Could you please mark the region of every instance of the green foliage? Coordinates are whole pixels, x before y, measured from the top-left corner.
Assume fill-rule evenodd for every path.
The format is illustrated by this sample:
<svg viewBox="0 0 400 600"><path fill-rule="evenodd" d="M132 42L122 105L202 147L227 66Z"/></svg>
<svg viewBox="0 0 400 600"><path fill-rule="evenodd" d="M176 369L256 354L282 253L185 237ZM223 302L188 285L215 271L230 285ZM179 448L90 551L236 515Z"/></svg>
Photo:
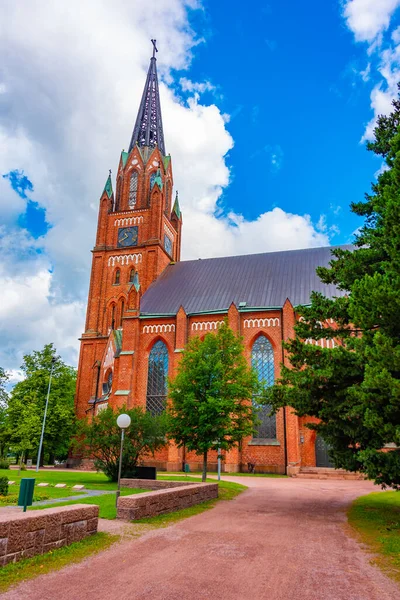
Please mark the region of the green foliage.
<svg viewBox="0 0 400 600"><path fill-rule="evenodd" d="M245 437L252 434L254 418L251 401L252 396L258 391L258 382L255 374L248 365L244 356L242 339L235 335L225 321L216 334L208 333L202 342L197 336L190 340L182 356L175 379L170 381L169 392L171 404L168 410L169 416L169 436L180 446L185 445L187 449L203 454L203 480L205 480L207 467L207 454L209 450L219 448L227 450L239 442Z"/></svg>
<svg viewBox="0 0 400 600"><path fill-rule="evenodd" d="M0 459L0 469L8 469L10 468L10 464L8 460L6 459Z"/></svg>
<svg viewBox="0 0 400 600"><path fill-rule="evenodd" d="M8 494L8 477L0 477L0 495L5 496L9 495Z"/></svg>
<svg viewBox="0 0 400 600"><path fill-rule="evenodd" d="M0 367L0 457L5 456L9 443L9 433L7 423L7 415L8 393L6 387L9 377L3 368Z"/></svg>
<svg viewBox="0 0 400 600"><path fill-rule="evenodd" d="M318 273L322 281L335 284L347 293L345 297L330 300L318 294L313 293L311 306L296 309L303 319L296 327L296 338L285 345L293 370L283 366L280 381L266 392L266 401L272 403L276 409L285 405L291 405L299 416L311 415L322 420L321 424L309 426L317 430L331 447L331 455L337 467L364 472L378 484L400 486L400 293L400 100L395 100L393 113L387 117L380 117L375 131L375 141L369 144L369 150L383 157L387 168L372 186L372 194L366 195L365 201L351 205L353 212L365 219L356 236L355 250L334 250L330 268L319 268ZM330 349L318 347L315 342L323 338L336 339L337 347ZM397 447L389 451L381 451L387 443ZM315 345L304 342L313 340Z"/></svg>
<svg viewBox="0 0 400 600"><path fill-rule="evenodd" d="M79 423L77 437L74 445L77 452L90 458L95 458L95 467L104 472L111 481L117 481L121 438L121 431L116 422L118 415L124 413L128 414L131 419L131 426L125 430L124 450L122 465L122 472L134 469L145 454L152 454L166 444L166 430L167 424L165 414L156 417L139 407L128 410L124 406L115 412L109 407L102 411L90 421L88 419Z"/></svg>
<svg viewBox="0 0 400 600"><path fill-rule="evenodd" d="M374 556L374 561L390 576L400 582L400 494L396 492L387 492L383 493L374 493L363 496L355 500L348 511L348 521L356 530L360 536L362 541Z"/></svg>
<svg viewBox="0 0 400 600"><path fill-rule="evenodd" d="M23 371L26 378L15 385L10 395L7 412L7 421L11 447L20 453L36 456L39 444L51 369L53 359L54 364L44 437L44 450L49 457L61 459L66 457L69 449L71 438L75 432L74 399L76 380L76 371L61 360L52 344L44 345L43 351L35 351L24 356Z"/></svg>

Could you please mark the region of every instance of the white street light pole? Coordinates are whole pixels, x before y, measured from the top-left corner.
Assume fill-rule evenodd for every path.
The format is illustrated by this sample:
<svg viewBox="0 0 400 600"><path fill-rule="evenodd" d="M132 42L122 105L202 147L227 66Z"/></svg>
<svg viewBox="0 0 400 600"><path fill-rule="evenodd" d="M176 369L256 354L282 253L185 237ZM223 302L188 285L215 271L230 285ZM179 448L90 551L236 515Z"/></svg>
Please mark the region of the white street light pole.
<svg viewBox="0 0 400 600"><path fill-rule="evenodd" d="M56 357L52 357L52 362L49 381L46 401L44 414L40 441L38 454L36 466L36 472L40 471L39 470L40 460L42 450L44 434L46 420L47 414L48 405L50 393L52 377L54 367L56 362Z"/></svg>
<svg viewBox="0 0 400 600"><path fill-rule="evenodd" d="M118 483L116 495L116 508L118 505L118 500L120 496L120 485L121 473L123 454L123 445L124 439L125 429L129 427L131 423L131 419L129 415L125 414L120 414L117 419L117 424L121 429L121 437L120 456L119 460L118 479Z"/></svg>
<svg viewBox="0 0 400 600"><path fill-rule="evenodd" d="M220 481L221 477L221 449L219 446L218 451L218 481Z"/></svg>

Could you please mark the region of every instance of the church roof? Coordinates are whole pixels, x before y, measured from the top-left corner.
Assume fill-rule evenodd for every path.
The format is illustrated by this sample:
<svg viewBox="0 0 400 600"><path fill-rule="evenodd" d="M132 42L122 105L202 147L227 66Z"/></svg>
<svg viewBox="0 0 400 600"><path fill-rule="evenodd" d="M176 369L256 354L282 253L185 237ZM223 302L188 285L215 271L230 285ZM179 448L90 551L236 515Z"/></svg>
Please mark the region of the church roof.
<svg viewBox="0 0 400 600"><path fill-rule="evenodd" d="M184 261L169 265L155 282L148 289L141 299L141 315L176 314L182 304L186 314L194 314L228 310L232 302L244 309L257 308L277 308L283 306L287 297L294 306L309 304L311 291L320 292L328 297L345 295L336 286L322 283L315 272L318 266L327 266L332 258L331 251L334 247L322 247L299 250L295 250L219 258ZM349 245L341 248L352 249Z"/></svg>
<svg viewBox="0 0 400 600"><path fill-rule="evenodd" d="M162 154L166 154L165 150L159 93L155 53L157 49L155 45L156 40L152 40L154 49L149 68L143 93L129 148L129 153L136 144L140 147L154 147L157 145Z"/></svg>

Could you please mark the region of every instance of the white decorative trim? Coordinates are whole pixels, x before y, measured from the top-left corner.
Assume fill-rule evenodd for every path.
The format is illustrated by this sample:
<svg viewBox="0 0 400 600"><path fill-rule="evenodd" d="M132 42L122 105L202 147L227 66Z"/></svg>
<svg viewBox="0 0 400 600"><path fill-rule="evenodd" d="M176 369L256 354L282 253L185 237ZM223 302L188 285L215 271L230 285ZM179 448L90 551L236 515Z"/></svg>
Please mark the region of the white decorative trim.
<svg viewBox="0 0 400 600"><path fill-rule="evenodd" d="M331 349L336 347L337 345L334 339L331 339L323 338L319 340L315 340L310 338L305 340L305 344L319 346L322 348L326 348Z"/></svg>
<svg viewBox="0 0 400 600"><path fill-rule="evenodd" d="M135 225L141 223L143 223L143 216L138 216L136 217L124 218L120 219L116 219L114 223L114 226L124 226Z"/></svg>
<svg viewBox="0 0 400 600"><path fill-rule="evenodd" d="M260 319L254 318L256 319L245 319L244 322L244 326L245 328L256 327L269 327L274 326L272 327L279 326L280 322L279 318L263 318L265 319L259 318Z"/></svg>
<svg viewBox="0 0 400 600"><path fill-rule="evenodd" d="M127 254L112 256L109 257L108 262L108 266L115 266L115 264L127 265L131 262L137 264L142 262L142 254L138 253L140 254Z"/></svg>
<svg viewBox="0 0 400 600"><path fill-rule="evenodd" d="M174 241L174 238L175 236L171 229L167 226L165 222L164 223L164 231L172 237L172 241Z"/></svg>
<svg viewBox="0 0 400 600"><path fill-rule="evenodd" d="M220 320L222 321L208 321L196 322L192 323L192 328L191 326L192 331L204 330L208 331L213 330L215 330L221 326L224 322L224 321Z"/></svg>
<svg viewBox="0 0 400 600"><path fill-rule="evenodd" d="M173 324L164 324L162 325L145 325L143 328L143 333L159 333L174 332L175 330L175 325Z"/></svg>
<svg viewBox="0 0 400 600"><path fill-rule="evenodd" d="M104 402L100 404L97 404L96 409L96 415L105 410L108 408L108 402Z"/></svg>

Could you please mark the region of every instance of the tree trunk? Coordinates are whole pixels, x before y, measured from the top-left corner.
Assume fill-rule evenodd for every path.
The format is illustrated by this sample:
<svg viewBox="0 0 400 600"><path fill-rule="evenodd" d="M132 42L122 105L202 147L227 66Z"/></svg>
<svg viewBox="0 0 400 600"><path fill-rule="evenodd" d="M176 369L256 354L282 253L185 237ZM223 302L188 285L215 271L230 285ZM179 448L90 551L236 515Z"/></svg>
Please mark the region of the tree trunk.
<svg viewBox="0 0 400 600"><path fill-rule="evenodd" d="M206 450L203 454L203 465L202 478L202 482L204 482L206 481L207 473L207 452Z"/></svg>

